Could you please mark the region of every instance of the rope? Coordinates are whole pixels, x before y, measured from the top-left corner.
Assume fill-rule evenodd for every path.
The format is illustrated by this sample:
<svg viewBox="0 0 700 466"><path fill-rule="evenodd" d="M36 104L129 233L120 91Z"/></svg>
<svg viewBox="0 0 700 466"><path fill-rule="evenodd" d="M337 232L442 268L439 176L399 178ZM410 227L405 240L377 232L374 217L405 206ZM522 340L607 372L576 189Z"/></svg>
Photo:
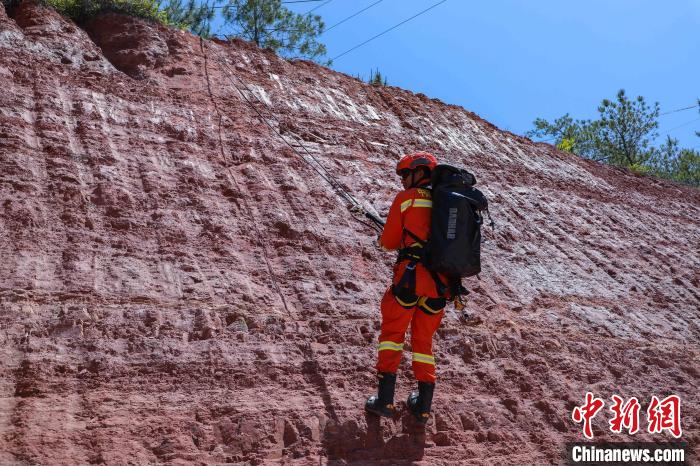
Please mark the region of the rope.
<svg viewBox="0 0 700 466"><path fill-rule="evenodd" d="M338 418L334 408L332 399L325 378L322 373L320 364L317 356L311 344L307 343L306 348L308 352L308 362L317 380L311 380L311 382L319 386L325 407L333 420L337 422ZM304 160L306 160L282 135L271 126L258 110L235 83L231 80L232 84L250 106L267 125L274 132L279 136ZM221 123L222 115L214 98L211 89L209 76L207 66L207 55L204 50L202 38L200 44L205 60L205 67L209 92L214 102L215 108L220 117L219 121ZM273 271L268 261L268 268L275 284L276 288L282 299L286 310L289 314L284 295L278 285ZM221 133L221 126L219 122L219 137L221 150L223 155L223 145ZM359 205L355 199L340 187L343 192L358 205ZM256 224L256 232L258 239L262 238ZM267 262L267 255L266 248L263 248ZM237 188L238 186L234 176L232 175ZM316 170L322 177L328 181L320 172ZM323 168L318 161L314 158L317 164ZM243 83L247 90L253 94ZM279 121L275 119L277 122L279 125ZM331 186L335 186L332 182ZM222 64L219 60L220 66ZM303 148L304 146L300 143Z"/></svg>
<svg viewBox="0 0 700 466"><path fill-rule="evenodd" d="M302 142L297 139L295 141L309 156L318 166L318 168L308 160L293 146L289 142L282 134L273 127L234 81L231 76L234 76L249 93L254 96L257 101L267 107L248 87L244 81L233 73L230 67L225 61L221 59L221 55L212 52L219 57L218 61L221 71L225 67L228 73L225 73L232 85L238 92L244 100L255 112L271 131L280 137L284 142L295 153L333 188L344 199L353 204L353 208L350 209L352 218L379 233L383 230L383 226L377 225L376 216L366 211L357 200L340 185L340 182L335 179L306 147ZM357 218L356 214L364 213L366 217L372 219L374 223L369 223ZM268 114L279 126L281 123L269 109Z"/></svg>
<svg viewBox="0 0 700 466"><path fill-rule="evenodd" d="M238 184L237 180L229 166L227 169L232 179L237 190L241 195L244 205L253 224L255 230L257 243L262 248L264 259L266 264L275 289L281 298L285 311L290 314L286 299L279 286L277 277L273 269L269 259L269 255L265 244L262 240L262 235L258 226L254 215L246 197ZM216 111L219 117L218 128L218 134L220 151L223 159L227 159L224 149L221 131L221 124L223 116L213 95L208 70L208 57L204 49L203 40L200 36L200 46L204 59L205 72L208 90Z"/></svg>
<svg viewBox="0 0 700 466"><path fill-rule="evenodd" d="M340 196L357 207L362 207L358 201L349 193L344 189L340 183L298 139L295 139L296 142L316 164L316 165L309 162L278 130L273 127L234 81L230 76L234 76L250 94L255 95L252 91L239 77L234 75L229 65L221 60L217 62L226 68L226 74L232 84L243 98L269 128L272 131L277 135L319 175L335 189ZM281 123L275 116L269 115L279 126Z"/></svg>
<svg viewBox="0 0 700 466"><path fill-rule="evenodd" d="M345 189L337 178L333 176L313 154L307 148L295 134L294 141L306 154L314 163L309 160L276 129L258 109L243 91L242 88L255 97L258 103L262 103L253 92L241 78L234 74L230 66L222 59L220 55L214 52L219 58L217 62L224 73L234 87L250 107L255 111L258 116L273 133L280 137L284 143L308 165L335 190L337 194L352 205L351 212L366 213L366 209ZM282 123L269 111L269 118L275 121L279 127ZM240 84L240 86L235 83L233 76ZM359 221L354 215L355 220Z"/></svg>

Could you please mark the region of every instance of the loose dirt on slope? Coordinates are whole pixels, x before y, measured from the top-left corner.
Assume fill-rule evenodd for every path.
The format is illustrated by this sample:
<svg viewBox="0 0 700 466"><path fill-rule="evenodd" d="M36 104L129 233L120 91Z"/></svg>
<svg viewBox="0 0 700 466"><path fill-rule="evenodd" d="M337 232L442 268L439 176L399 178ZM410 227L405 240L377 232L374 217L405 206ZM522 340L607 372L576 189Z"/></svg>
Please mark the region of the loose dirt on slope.
<svg viewBox="0 0 700 466"><path fill-rule="evenodd" d="M102 16L82 30L51 11L26 2L8 16L0 6L0 342L0 464L284 463L289 464L561 464L566 441L582 440L581 427L571 422L571 412L589 390L608 400L612 394L640 398L644 407L652 395L678 394L682 399L683 439L698 445L700 195L697 190L603 166L499 130L468 111L393 87L374 87L306 61L289 62L244 42L202 41L190 35L114 14ZM474 171L490 200L498 228L486 230L482 279L470 281L469 311L483 318L482 326L467 327L449 310L435 342L439 378L433 420L424 432L406 415L381 422L362 413L363 399L375 389L374 364L379 321L378 302L388 282L393 257L375 249L373 232L353 219L343 200L248 106L247 98L291 145L305 148L366 205L385 215L399 185L391 173L399 155L421 148ZM611 435L601 414L593 422L597 440L664 440L666 435ZM397 398L402 401L414 384L406 359L401 368Z"/></svg>

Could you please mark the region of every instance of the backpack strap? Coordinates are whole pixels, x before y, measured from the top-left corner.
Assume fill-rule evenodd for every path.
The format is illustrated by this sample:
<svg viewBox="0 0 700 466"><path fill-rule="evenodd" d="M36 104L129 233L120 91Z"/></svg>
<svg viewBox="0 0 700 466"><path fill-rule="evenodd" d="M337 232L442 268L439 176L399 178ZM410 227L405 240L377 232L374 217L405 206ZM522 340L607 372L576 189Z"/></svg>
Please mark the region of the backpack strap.
<svg viewBox="0 0 700 466"><path fill-rule="evenodd" d="M429 269L430 274L434 281L435 282L437 291L440 296L445 296L448 290L447 286L443 283L436 271L430 270Z"/></svg>
<svg viewBox="0 0 700 466"><path fill-rule="evenodd" d="M425 240L420 239L420 238L409 230L405 228L404 229L403 231L406 233L413 239L418 243L419 243L421 247L425 247L427 241Z"/></svg>
<svg viewBox="0 0 700 466"><path fill-rule="evenodd" d="M398 263L404 261L402 260L407 260L415 262L421 262L423 258L423 249L419 246L411 246L399 250L396 262Z"/></svg>
<svg viewBox="0 0 700 466"><path fill-rule="evenodd" d="M409 230L404 227L404 232L405 232L420 245L420 252L416 251L417 247L410 247L401 249L399 252L398 262L406 258L425 264L425 247L428 241L420 239L420 238ZM438 294L444 297L450 291L447 286L440 278L436 271L431 270L426 267L435 283ZM415 270L413 273L414 289L415 291Z"/></svg>

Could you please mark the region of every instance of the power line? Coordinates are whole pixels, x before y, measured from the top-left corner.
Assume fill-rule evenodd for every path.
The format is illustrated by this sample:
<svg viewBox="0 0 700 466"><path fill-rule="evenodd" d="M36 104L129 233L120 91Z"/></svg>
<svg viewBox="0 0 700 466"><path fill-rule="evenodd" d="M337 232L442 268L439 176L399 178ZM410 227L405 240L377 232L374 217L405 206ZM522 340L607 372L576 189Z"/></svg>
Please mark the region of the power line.
<svg viewBox="0 0 700 466"><path fill-rule="evenodd" d="M441 0L428 8L401 22L382 32L342 53L331 59L333 61L358 48L387 33L396 28L417 17L436 7L441 4L446 2L448 0Z"/></svg>
<svg viewBox="0 0 700 466"><path fill-rule="evenodd" d="M700 121L700 117L699 117L692 120L686 122L680 125L674 127L656 137L655 139L657 139L661 137L666 136L670 133L676 130L691 124L695 122ZM534 141L539 143L544 142L548 142L556 139L560 136L555 136L544 140ZM697 107L697 105L693 107L689 107L692 108Z"/></svg>
<svg viewBox="0 0 700 466"><path fill-rule="evenodd" d="M322 4L315 7L305 13L304 12L304 16L315 11L315 10L319 9L333 1L334 0L328 0L323 3Z"/></svg>
<svg viewBox="0 0 700 466"><path fill-rule="evenodd" d="M682 124L672 128L661 135L658 137L665 136L666 136L671 132L682 127L684 127L698 121L700 121L700 117L699 117L689 121L688 121Z"/></svg>
<svg viewBox="0 0 700 466"><path fill-rule="evenodd" d="M384 0L379 0L361 10L357 11L357 12L334 24L325 30L324 33L349 20L353 18L361 13L382 2Z"/></svg>
<svg viewBox="0 0 700 466"><path fill-rule="evenodd" d="M328 28L324 30L321 34L325 34L326 32L347 21L385 0L378 0L370 5L346 18L334 24ZM264 30L264 32L304 32L304 30L296 29L273 29L269 30ZM331 1L333 0L328 0L324 5ZM323 5L321 5L317 8L319 8ZM319 1L321 0L314 0Z"/></svg>
<svg viewBox="0 0 700 466"><path fill-rule="evenodd" d="M696 104L691 106L690 106L673 110L659 114L659 116L661 116L669 114L687 110L695 108L700 107L700 104Z"/></svg>

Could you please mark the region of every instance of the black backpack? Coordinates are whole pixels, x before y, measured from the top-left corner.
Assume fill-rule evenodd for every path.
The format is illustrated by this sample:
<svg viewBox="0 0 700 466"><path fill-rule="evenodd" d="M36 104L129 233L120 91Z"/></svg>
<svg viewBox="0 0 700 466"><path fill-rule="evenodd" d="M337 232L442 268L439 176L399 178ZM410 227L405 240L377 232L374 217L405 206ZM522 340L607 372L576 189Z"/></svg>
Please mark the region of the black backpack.
<svg viewBox="0 0 700 466"><path fill-rule="evenodd" d="M481 227L483 219L479 211L488 209L488 203L483 193L474 187L476 180L474 175L463 169L440 163L433 171L431 180L432 190L432 216L430 237L426 246L425 265L429 270L447 275L454 282L460 278L476 275L481 271L480 257Z"/></svg>

